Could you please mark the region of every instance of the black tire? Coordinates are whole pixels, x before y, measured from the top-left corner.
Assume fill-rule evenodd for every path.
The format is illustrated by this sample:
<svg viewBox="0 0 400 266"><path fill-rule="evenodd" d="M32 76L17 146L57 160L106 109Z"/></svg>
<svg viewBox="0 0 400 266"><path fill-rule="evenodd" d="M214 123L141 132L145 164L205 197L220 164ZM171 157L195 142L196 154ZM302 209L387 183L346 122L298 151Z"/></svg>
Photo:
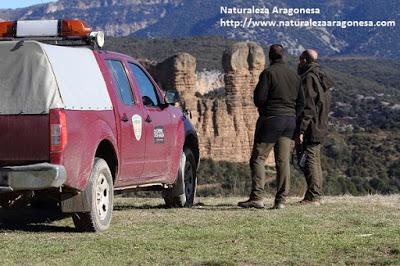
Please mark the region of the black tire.
<svg viewBox="0 0 400 266"><path fill-rule="evenodd" d="M184 148L183 152L185 156L184 160L181 159L181 164L179 169L184 169L184 171L180 170L179 171L176 181L172 188L165 189L162 194L167 207L172 208L188 207L192 207L195 199L197 184L197 180L196 161L194 156L192 152L189 148Z"/></svg>
<svg viewBox="0 0 400 266"><path fill-rule="evenodd" d="M93 232L104 231L108 229L110 225L112 217L114 192L113 187L113 180L111 172L105 160L99 158L95 158L93 167L88 186L84 193L88 193L88 195L91 200L91 210L88 212L84 212L74 213L72 217L75 226L78 231L85 232Z"/></svg>

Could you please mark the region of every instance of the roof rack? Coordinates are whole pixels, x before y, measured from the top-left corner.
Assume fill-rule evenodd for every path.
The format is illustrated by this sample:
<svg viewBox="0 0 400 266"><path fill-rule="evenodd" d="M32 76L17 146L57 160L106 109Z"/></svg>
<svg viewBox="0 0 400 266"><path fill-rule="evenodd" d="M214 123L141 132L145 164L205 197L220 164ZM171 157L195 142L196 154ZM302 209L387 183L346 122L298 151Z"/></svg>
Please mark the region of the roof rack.
<svg viewBox="0 0 400 266"><path fill-rule="evenodd" d="M30 20L28 21L10 21L0 22L0 41L21 40L34 40L51 44L66 46L90 46L94 48L102 48L104 45L104 33L101 31L93 32L91 28L82 20Z"/></svg>

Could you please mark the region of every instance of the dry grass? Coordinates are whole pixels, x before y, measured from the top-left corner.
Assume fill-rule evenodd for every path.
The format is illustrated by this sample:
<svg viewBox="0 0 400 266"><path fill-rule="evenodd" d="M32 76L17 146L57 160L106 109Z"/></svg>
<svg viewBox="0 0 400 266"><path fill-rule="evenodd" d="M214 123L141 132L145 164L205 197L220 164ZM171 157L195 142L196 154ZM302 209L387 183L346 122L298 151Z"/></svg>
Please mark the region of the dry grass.
<svg viewBox="0 0 400 266"><path fill-rule="evenodd" d="M277 264L317 265L324 264L400 264L400 195L393 196L341 197L326 197L324 205L320 207L296 205L299 198L291 198L287 208L282 210L242 210L235 205L242 198L200 198L197 206L192 209L164 209L161 199L117 198L112 226L109 231L97 234L83 233L75 233L70 219L63 219L47 223L33 223L28 225L0 224L0 264L116 264L152 265L156 264L213 265L254 265ZM268 198L265 203L272 205L273 198ZM8 214L0 210L0 218Z"/></svg>

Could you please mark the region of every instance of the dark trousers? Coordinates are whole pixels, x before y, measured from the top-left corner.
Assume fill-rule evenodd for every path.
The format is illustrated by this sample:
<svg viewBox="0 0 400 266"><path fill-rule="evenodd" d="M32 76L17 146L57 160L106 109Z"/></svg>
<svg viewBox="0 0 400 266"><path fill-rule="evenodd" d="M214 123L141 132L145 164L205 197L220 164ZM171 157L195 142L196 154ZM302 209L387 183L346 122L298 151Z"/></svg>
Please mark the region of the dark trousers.
<svg viewBox="0 0 400 266"><path fill-rule="evenodd" d="M275 198L275 203L283 203L289 192L290 186L290 156L293 145L293 140L287 137L280 137L276 143L255 143L250 161L250 165L252 178L252 190L250 195L250 199L255 200L260 200L263 198L266 179L265 172L265 162L272 149L274 148L277 177L277 192Z"/></svg>
<svg viewBox="0 0 400 266"><path fill-rule="evenodd" d="M250 160L250 165L252 180L252 190L250 196L250 200L262 200L264 193L264 188L266 180L265 171L265 162L272 149L274 149L277 175L277 191L275 199L275 203L283 203L289 192L290 186L290 155L293 148L293 142L292 138L295 127L295 117L260 117L257 122L254 144L252 154Z"/></svg>
<svg viewBox="0 0 400 266"><path fill-rule="evenodd" d="M322 183L323 175L322 177L321 158L321 143L316 143L312 144L304 144L304 151L306 155L306 161L304 169L304 173L307 184L307 189L304 198L306 200L319 200L322 195Z"/></svg>

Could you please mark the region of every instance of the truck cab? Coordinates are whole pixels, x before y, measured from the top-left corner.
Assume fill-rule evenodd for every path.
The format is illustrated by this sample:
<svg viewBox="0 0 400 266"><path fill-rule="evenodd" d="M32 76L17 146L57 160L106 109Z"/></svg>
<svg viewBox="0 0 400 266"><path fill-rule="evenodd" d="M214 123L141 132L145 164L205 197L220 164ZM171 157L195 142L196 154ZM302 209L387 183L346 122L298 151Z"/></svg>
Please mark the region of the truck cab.
<svg viewBox="0 0 400 266"><path fill-rule="evenodd" d="M92 32L87 24L79 20L48 20L44 21L24 21L0 22L0 126L0 206L4 209L29 206L34 207L37 202L53 201L64 213L71 213L76 228L81 231L103 231L111 225L114 193L143 189L163 190L162 194L168 207L191 207L194 201L197 179L196 175L200 157L196 132L181 108L177 107L179 96L175 90L162 91L157 84L137 60L127 55L103 50L104 36L101 32Z"/></svg>

